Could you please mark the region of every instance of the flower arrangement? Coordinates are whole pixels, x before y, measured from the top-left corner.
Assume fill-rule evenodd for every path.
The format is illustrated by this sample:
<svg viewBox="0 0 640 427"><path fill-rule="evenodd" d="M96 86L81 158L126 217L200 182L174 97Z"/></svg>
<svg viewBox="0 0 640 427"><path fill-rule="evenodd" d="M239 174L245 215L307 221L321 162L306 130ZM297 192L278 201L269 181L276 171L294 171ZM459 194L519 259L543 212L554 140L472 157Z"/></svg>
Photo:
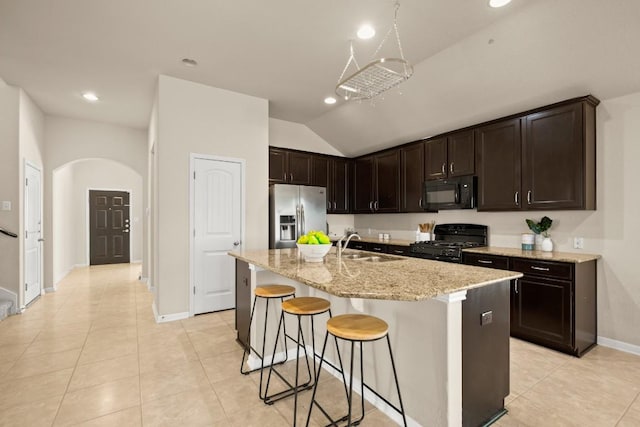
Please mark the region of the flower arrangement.
<svg viewBox="0 0 640 427"><path fill-rule="evenodd" d="M553 222L549 217L545 216L539 221L541 222L536 222L530 219L526 219L526 222L530 230L536 234L542 234L546 238L550 237L548 231L551 226Z"/></svg>

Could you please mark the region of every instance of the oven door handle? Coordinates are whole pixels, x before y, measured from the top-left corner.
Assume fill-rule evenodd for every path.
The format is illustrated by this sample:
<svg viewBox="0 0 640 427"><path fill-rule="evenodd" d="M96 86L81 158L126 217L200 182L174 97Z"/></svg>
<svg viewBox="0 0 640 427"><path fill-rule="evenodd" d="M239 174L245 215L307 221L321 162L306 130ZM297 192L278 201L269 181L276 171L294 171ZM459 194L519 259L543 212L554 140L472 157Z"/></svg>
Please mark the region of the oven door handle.
<svg viewBox="0 0 640 427"><path fill-rule="evenodd" d="M455 189L455 203L457 206L460 202L461 194L460 184L456 184Z"/></svg>

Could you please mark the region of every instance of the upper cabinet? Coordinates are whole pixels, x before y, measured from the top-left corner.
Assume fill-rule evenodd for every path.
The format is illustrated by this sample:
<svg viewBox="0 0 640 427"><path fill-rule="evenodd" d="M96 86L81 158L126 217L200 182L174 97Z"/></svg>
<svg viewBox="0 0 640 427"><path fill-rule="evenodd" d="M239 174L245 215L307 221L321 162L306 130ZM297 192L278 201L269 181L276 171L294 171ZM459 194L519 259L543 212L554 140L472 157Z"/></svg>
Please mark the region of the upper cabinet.
<svg viewBox="0 0 640 427"><path fill-rule="evenodd" d="M353 187L354 213L375 213L400 212L400 149L394 149L371 156L356 159L354 163L354 178Z"/></svg>
<svg viewBox="0 0 640 427"><path fill-rule="evenodd" d="M323 186L327 188L327 213L349 213L349 166L350 160L345 158L334 157L319 155L314 155L312 161L312 185Z"/></svg>
<svg viewBox="0 0 640 427"><path fill-rule="evenodd" d="M599 101L592 97L585 97L486 125L476 129L476 158L478 174L478 210L484 211L523 210L595 209L595 107Z"/></svg>
<svg viewBox="0 0 640 427"><path fill-rule="evenodd" d="M281 183L307 185L311 185L312 159L312 155L308 153L269 147L269 184Z"/></svg>
<svg viewBox="0 0 640 427"><path fill-rule="evenodd" d="M522 168L522 181L523 189L526 193L526 209L595 209L595 104L589 99L571 104L557 107L527 115L524 121Z"/></svg>
<svg viewBox="0 0 640 427"><path fill-rule="evenodd" d="M476 158L478 181L477 193L478 201L478 210L497 210L501 211L508 210L518 210L522 208L521 174L521 118L516 118L495 123L478 128L475 132Z"/></svg>
<svg viewBox="0 0 640 427"><path fill-rule="evenodd" d="M419 142L401 148L400 152L401 158L401 212L423 212L422 190L425 179L425 142Z"/></svg>
<svg viewBox="0 0 640 427"><path fill-rule="evenodd" d="M474 175L475 169L474 134L473 130L466 130L450 134L448 136L431 139L425 142L425 146L426 160L425 164L426 170L426 179L429 180L468 175Z"/></svg>

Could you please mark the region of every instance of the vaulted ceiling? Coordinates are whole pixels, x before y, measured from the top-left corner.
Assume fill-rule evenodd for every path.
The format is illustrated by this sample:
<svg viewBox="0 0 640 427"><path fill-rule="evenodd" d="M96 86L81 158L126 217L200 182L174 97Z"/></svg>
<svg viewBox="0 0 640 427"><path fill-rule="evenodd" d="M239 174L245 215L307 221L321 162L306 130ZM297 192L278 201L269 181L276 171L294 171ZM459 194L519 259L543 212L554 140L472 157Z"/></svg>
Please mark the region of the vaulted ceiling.
<svg viewBox="0 0 640 427"><path fill-rule="evenodd" d="M331 107L322 100L332 93L348 57L349 42L360 23L369 22L378 30L375 39L353 42L360 66L367 62L391 24L395 2L388 0L269 0L176 0L0 0L0 75L7 83L24 88L46 113L146 129L158 74L165 74L270 100L270 116L305 124L345 155L355 155L590 92L603 99L640 90L640 2L636 0L516 0L500 10L487 7L487 0L402 0L398 22L405 57L416 66L413 78L371 102L339 102ZM88 105L80 96L84 90L94 90L102 100ZM381 49L384 56L398 56L393 38ZM193 58L200 64L193 69L181 65L181 58Z"/></svg>

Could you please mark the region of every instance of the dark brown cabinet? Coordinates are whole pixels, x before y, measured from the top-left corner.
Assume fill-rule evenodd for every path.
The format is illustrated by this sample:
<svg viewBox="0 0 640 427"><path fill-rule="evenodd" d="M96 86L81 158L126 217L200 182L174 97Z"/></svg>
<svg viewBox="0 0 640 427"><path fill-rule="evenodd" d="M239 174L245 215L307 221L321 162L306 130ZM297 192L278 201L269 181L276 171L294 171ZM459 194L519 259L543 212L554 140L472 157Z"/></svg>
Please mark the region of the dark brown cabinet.
<svg viewBox="0 0 640 427"><path fill-rule="evenodd" d="M579 263L573 263L537 260L533 259L469 253L464 253L463 259L465 264L523 272L523 277L511 282L511 335L522 339L580 357L596 343L596 260Z"/></svg>
<svg viewBox="0 0 640 427"><path fill-rule="evenodd" d="M491 124L478 128L475 132L476 162L478 181L477 194L479 211L498 210L496 211L517 210L522 209L521 174L521 119L517 118Z"/></svg>
<svg viewBox="0 0 640 427"><path fill-rule="evenodd" d="M311 185L312 155L308 153L269 147L269 184L281 183L305 185Z"/></svg>
<svg viewBox="0 0 640 427"><path fill-rule="evenodd" d="M354 198L354 213L372 213L399 212L400 208L400 150L396 149L380 153L372 156L356 159L354 163L354 183L353 188Z"/></svg>
<svg viewBox="0 0 640 427"><path fill-rule="evenodd" d="M337 214L349 212L349 159L339 158L329 156L315 155L312 161L312 178L311 185L322 186L327 188L327 213Z"/></svg>
<svg viewBox="0 0 640 427"><path fill-rule="evenodd" d="M527 209L595 209L595 105L589 98L582 101L545 110L526 116L524 126L522 172L522 183L526 196Z"/></svg>
<svg viewBox="0 0 640 427"><path fill-rule="evenodd" d="M251 272L249 268L249 264L240 260L236 260L236 287L235 322L235 328L237 332L237 339L243 347L248 347L247 337L250 325L251 297Z"/></svg>
<svg viewBox="0 0 640 427"><path fill-rule="evenodd" d="M584 97L525 113L519 116L496 122L477 128L475 132L476 158L478 181L478 211L528 210L595 209L595 107L599 101L592 97Z"/></svg>
<svg viewBox="0 0 640 427"><path fill-rule="evenodd" d="M400 152L401 158L401 165L400 169L401 173L401 212L420 212L424 211L423 207L422 196L423 183L425 180L425 143L421 142L401 148Z"/></svg>
<svg viewBox="0 0 640 427"><path fill-rule="evenodd" d="M435 138L425 142L426 169L425 174L427 180L440 179L450 177L469 175L473 175L475 171L474 130L466 130L450 134L445 137Z"/></svg>

